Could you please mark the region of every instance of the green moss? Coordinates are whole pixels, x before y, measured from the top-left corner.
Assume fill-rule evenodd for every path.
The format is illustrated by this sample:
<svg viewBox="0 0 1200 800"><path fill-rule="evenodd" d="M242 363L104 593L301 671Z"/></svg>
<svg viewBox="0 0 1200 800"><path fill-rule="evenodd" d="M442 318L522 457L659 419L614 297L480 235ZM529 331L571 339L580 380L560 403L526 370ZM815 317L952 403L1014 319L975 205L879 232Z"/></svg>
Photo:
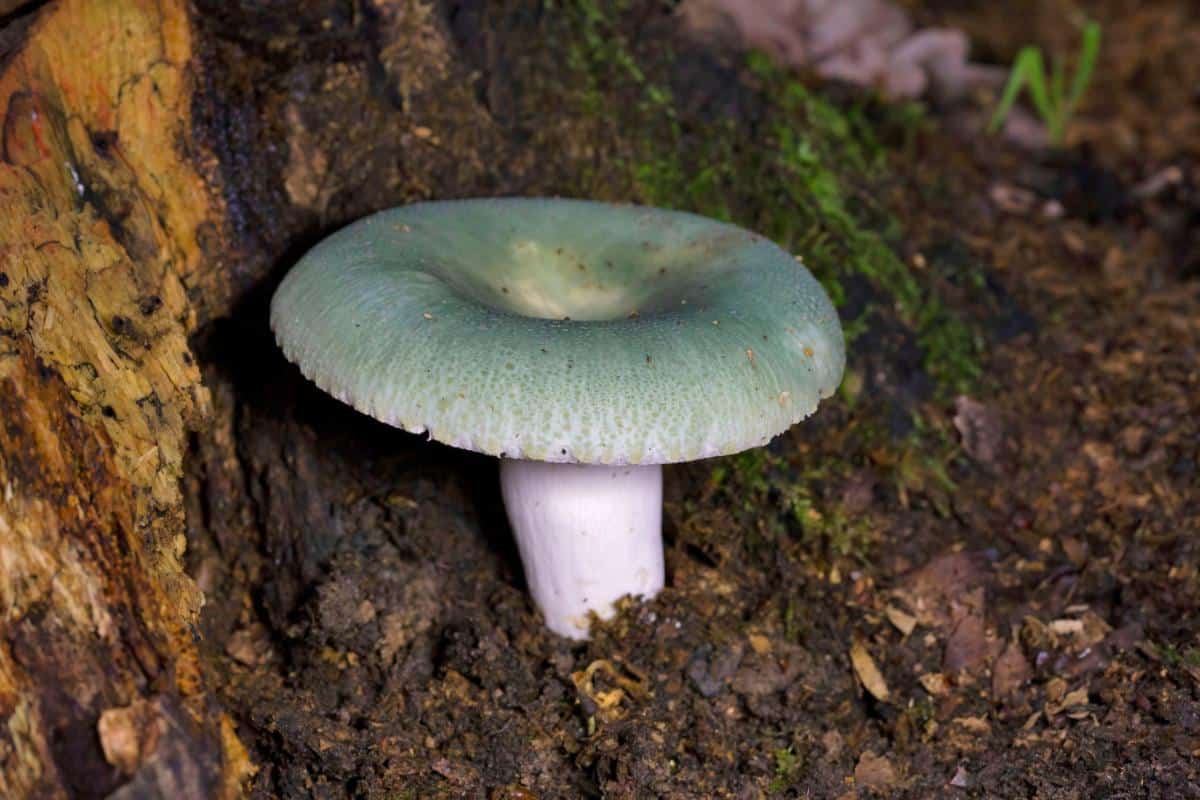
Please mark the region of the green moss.
<svg viewBox="0 0 1200 800"><path fill-rule="evenodd" d="M845 477L851 466L846 460L817 460L798 468L766 448L755 448L722 460L713 468L705 496L734 511L748 533L742 544L751 551L761 548L777 549L783 541L792 539L806 557L830 560L845 558L861 560L867 558L871 537L867 519L847 515L839 503L824 499L820 494L821 488Z"/></svg>
<svg viewBox="0 0 1200 800"><path fill-rule="evenodd" d="M756 119L736 124L727 117L682 116L663 76L674 53L639 54L634 36L624 28L638 4L635 0L619 0L601 5L597 0L546 0L564 48L565 84L578 87L570 101L575 112L598 118L614 138L595 155L605 163L592 162L577 176L585 192L699 213L755 229L802 256L840 306L846 302L848 281L863 277L886 299L886 309L870 306L856 319L844 319L850 344L864 329L871 313L896 313L915 333L924 353L924 367L944 393L966 391L979 375L980 335L932 289L919 281L890 245L901 236L897 220L876 200L875 190L885 179L887 156L861 109L834 107L760 53L749 55L743 77L765 102ZM908 104L891 110L888 123L909 131L921 123L919 113Z"/></svg>
<svg viewBox="0 0 1200 800"><path fill-rule="evenodd" d="M907 705L901 713L903 717L907 719L907 727L918 734L924 736L928 730L930 723L936 719L936 709L930 697L923 697Z"/></svg>
<svg viewBox="0 0 1200 800"><path fill-rule="evenodd" d="M768 791L772 793L779 793L789 788L795 781L802 767L802 760L792 747L775 749L772 754L775 764L774 775L768 787Z"/></svg>
<svg viewBox="0 0 1200 800"><path fill-rule="evenodd" d="M1200 648L1188 647L1182 651L1172 643L1150 643L1149 647L1161 662L1171 667L1183 667L1191 670L1200 669Z"/></svg>
<svg viewBox="0 0 1200 800"><path fill-rule="evenodd" d="M888 170L924 121L919 106L836 105L758 52L733 65L741 81L735 88L726 81L696 89L693 75L672 83L680 59L694 57L680 41L673 52L646 27L668 23L658 0L545 0L539 41L555 43L518 77L529 104L526 124L539 148L568 155L544 167L558 172L537 182L541 191L681 209L732 222L763 233L802 258L839 305L849 349L848 374L840 393L850 414L842 424L840 458L789 462L763 448L717 462L705 495L692 509L720 507L739 518L739 544L751 557L786 543L796 559L865 561L873 541L868 520L851 518L841 506L838 491L869 458L905 503L914 494L942 509L950 492L943 436L919 428L913 439L896 443L883 429L872 402L858 402L865 378L856 368L855 341L896 323L911 330L923 352L923 365L941 397L969 390L979 377L983 339L978 328L958 310L981 289L982 275L945 275L930 267L917 274L898 254L905 233L896 215L881 199L895 180ZM693 542L719 559L726 544L700 523ZM724 112L722 102L738 108L736 115ZM711 96L721 98L713 108L704 105Z"/></svg>

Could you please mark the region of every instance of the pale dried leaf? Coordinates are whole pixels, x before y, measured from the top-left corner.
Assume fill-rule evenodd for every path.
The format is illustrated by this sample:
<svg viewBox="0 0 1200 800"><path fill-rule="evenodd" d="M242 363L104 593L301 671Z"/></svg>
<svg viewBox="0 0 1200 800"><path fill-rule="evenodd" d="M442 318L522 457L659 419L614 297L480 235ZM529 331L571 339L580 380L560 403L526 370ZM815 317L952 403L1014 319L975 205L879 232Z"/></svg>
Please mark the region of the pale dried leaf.
<svg viewBox="0 0 1200 800"><path fill-rule="evenodd" d="M966 730L980 735L990 733L991 729L990 723L983 717L968 716L956 718L954 722Z"/></svg>
<svg viewBox="0 0 1200 800"><path fill-rule="evenodd" d="M1084 626L1082 621L1077 619L1057 619L1052 621L1049 625L1050 630L1058 635L1077 635L1082 633Z"/></svg>
<svg viewBox="0 0 1200 800"><path fill-rule="evenodd" d="M855 768L854 774L856 786L882 791L888 789L895 783L897 778L895 770L886 756L878 756L867 750L861 756Z"/></svg>
<svg viewBox="0 0 1200 800"><path fill-rule="evenodd" d="M1089 692L1087 686L1082 686L1062 696L1060 700L1056 702L1052 701L1046 703L1044 711L1047 717L1052 717L1066 710L1087 704L1089 699Z"/></svg>
<svg viewBox="0 0 1200 800"><path fill-rule="evenodd" d="M873 659L861 642L855 642L850 649L850 656L853 668L858 678L866 690L878 700L886 702L889 697L889 690L882 674L876 665Z"/></svg>
<svg viewBox="0 0 1200 800"><path fill-rule="evenodd" d="M764 655L770 653L772 648L770 639L763 635L759 634L749 634L748 639L749 643L754 652L760 655Z"/></svg>
<svg viewBox="0 0 1200 800"><path fill-rule="evenodd" d="M888 605L885 609L885 614L890 622L903 634L907 637L915 629L917 622L916 617L903 611L892 605Z"/></svg>

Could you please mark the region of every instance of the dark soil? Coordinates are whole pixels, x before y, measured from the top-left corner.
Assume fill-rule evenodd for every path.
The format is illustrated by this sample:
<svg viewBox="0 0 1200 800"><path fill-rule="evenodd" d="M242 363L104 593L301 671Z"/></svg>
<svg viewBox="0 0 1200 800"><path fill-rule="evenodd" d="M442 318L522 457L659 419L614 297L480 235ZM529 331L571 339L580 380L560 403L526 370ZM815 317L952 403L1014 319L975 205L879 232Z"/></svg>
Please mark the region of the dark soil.
<svg viewBox="0 0 1200 800"><path fill-rule="evenodd" d="M566 34L543 6L453 2L422 16L381 3L230 4L247 12L209 13L207 72L223 93L204 120L209 138L263 157L223 156L231 201L241 203L243 253L231 255L233 312L209 323L200 340L216 422L195 440L188 478L191 571L207 595L203 634L220 696L258 767L252 796L293 798L858 797L1200 797L1200 97L1200 20L1185 1L1091 3L1106 32L1106 59L1067 152L1022 153L981 135L961 136L934 118L897 136L885 109L851 96L876 123L887 169L862 180L899 229L886 240L919 285L938 295L971 336L976 373L945 378L932 340L887 302L886 281L844 275L844 318L867 320L851 345L847 386L813 418L755 454L667 468L667 587L655 601L630 606L582 645L548 635L530 604L500 501L495 460L440 446L371 421L316 390L276 350L265 321L268 297L295 255L338 224L375 208L428 197L557 192L647 200L646 184L621 184L619 166L641 152L602 113L536 109L548 93L535 45ZM736 141L757 141L776 97L733 56L682 43L656 3L626 8L631 47L661 51L684 131L728 119ZM929 3L917 10L924 22L964 26L997 61L1031 40L1072 49L1058 29L1068 12L997 16L1000 3ZM623 82L586 52L595 96L619 104ZM765 218L749 196L729 212L746 225ZM427 44L418 57L392 46L399 39Z"/></svg>

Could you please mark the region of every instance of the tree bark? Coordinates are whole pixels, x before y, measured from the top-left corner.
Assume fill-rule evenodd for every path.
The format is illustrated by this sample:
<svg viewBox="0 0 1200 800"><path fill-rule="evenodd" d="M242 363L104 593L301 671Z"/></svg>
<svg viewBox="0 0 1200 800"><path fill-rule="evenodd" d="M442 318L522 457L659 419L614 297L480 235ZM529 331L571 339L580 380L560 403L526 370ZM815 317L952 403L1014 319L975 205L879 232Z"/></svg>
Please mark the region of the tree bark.
<svg viewBox="0 0 1200 800"><path fill-rule="evenodd" d="M1 36L0 106L3 122L0 178L0 594L0 797L215 797L236 795L249 764L229 722L207 696L193 634L202 597L181 568L185 526L179 480L189 431L205 416L209 400L187 340L199 320L190 296L219 296L216 263L203 252L223 223L222 202L201 172L208 158L192 139L193 35L184 0L64 0L12 7Z"/></svg>
<svg viewBox="0 0 1200 800"><path fill-rule="evenodd" d="M0 797L220 798L246 794L254 768L217 696L253 705L253 691L230 689L231 664L255 664L260 628L286 644L293 620L308 608L344 529L372 528L373 505L337 513L372 477L346 468L383 435L315 391L277 352L266 323L266 301L282 270L329 231L372 210L423 199L530 193L631 199L630 147L646 132L621 128L608 109L562 114L561 52L551 47L566 24L530 0L65 0L0 3L0 577ZM261 766L255 790L285 794L319 780L345 785L361 764L375 765L378 785L391 792L425 764L420 751L394 736L384 755L372 729L331 734L325 708L281 718L292 696L279 691L267 714L236 707L241 731ZM412 610L433 607L442 576L405 561L392 572L406 576L393 627ZM681 103L723 117L749 95L719 72ZM621 60L598 66L607 84L585 99L637 105L639 94ZM670 16L650 2L628 24L666 40L642 18ZM345 453L312 432L347 426ZM381 447L396 453L420 444L399 434ZM459 543L476 563L486 554L478 537ZM397 705L386 722L411 736L404 711ZM199 586L183 571L185 549Z"/></svg>

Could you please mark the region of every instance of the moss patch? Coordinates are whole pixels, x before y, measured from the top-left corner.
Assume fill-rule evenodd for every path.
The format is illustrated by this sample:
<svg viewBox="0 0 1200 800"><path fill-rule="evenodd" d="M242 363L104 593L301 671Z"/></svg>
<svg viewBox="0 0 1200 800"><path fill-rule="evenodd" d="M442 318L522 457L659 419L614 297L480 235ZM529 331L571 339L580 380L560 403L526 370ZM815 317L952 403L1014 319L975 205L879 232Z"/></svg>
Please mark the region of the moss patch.
<svg viewBox="0 0 1200 800"><path fill-rule="evenodd" d="M685 42L664 49L661 38L643 35L648 16L644 3L627 0L602 5L594 0L548 0L557 29L552 41L562 42L560 86L579 87L558 98L588 132L577 140L596 143L581 151L586 167L578 172L575 191L690 211L733 222L761 232L802 257L846 312L852 282L865 279L873 297L844 319L850 344L867 329L874 314L894 315L913 332L923 352L922 365L942 394L967 390L978 377L983 338L933 287L924 283L894 251L902 233L896 219L876 198L887 178L888 156L863 108L833 105L760 53L730 57L727 77L740 85L734 90L709 86L700 101L683 95L695 91L696 74L679 75L680 64L688 65ZM639 41L655 41L654 52L640 52ZM722 109L722 93L743 93L729 101ZM906 126L920 119L905 107Z"/></svg>
<svg viewBox="0 0 1200 800"><path fill-rule="evenodd" d="M726 537L705 511L718 506L731 513L742 552L752 560L755 547L787 545L792 557L824 571L842 559L862 563L873 549L869 519L847 511L837 494L866 463L877 469L906 504L911 494L945 514L949 490L950 437L944 421L921 420L917 402L969 391L979 378L984 339L982 327L962 310L987 290L980 272L958 260L945 269L938 259L917 270L900 256L905 235L897 216L880 200L894 182L895 149L923 123L920 108L885 106L860 98L853 104L835 103L761 53L719 55L662 29L676 23L657 6L638 0L545 0L541 36L559 49L526 63L521 78L532 135L540 148L568 155L549 190L566 195L636 202L694 212L757 230L797 254L822 282L841 311L848 342L848 372L841 391L845 415L827 411L773 449L760 449L718 462L685 512L680 537L715 560L725 561ZM863 380L882 363L893 376L891 386ZM813 448L804 438L815 430L841 443ZM900 428L885 421L889 415L904 418ZM549 106L558 110L551 118L536 112Z"/></svg>

